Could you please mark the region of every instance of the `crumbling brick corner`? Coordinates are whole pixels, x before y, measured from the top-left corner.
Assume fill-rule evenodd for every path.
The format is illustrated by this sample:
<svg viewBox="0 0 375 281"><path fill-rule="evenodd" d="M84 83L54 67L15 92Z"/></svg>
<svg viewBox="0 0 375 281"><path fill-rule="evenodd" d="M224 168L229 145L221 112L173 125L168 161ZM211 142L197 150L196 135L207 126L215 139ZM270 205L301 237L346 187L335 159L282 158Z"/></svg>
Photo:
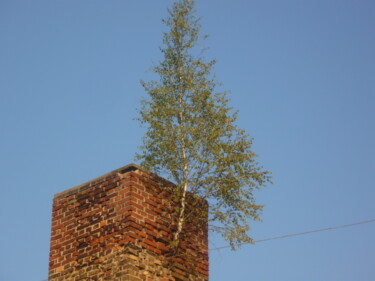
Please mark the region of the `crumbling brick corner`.
<svg viewBox="0 0 375 281"><path fill-rule="evenodd" d="M171 247L176 217L176 205L171 198L171 189L175 188L173 184L153 174L148 173L136 165L131 164L76 187L55 195L53 202L52 225L50 251L49 274L49 281L77 280L98 281L107 280L124 281L208 281L208 251L207 220L194 218L205 217L202 213L207 213L207 202L191 195L189 201L193 211L199 211L199 215L192 215L186 224L177 250Z"/></svg>

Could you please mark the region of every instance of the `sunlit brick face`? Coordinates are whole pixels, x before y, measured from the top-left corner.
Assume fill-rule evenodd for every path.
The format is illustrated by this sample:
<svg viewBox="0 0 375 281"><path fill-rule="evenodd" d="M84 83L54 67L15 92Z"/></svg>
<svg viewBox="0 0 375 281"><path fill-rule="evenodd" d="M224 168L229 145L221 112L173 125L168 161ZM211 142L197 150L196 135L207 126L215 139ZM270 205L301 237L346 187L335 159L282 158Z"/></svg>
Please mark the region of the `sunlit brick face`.
<svg viewBox="0 0 375 281"><path fill-rule="evenodd" d="M49 281L72 280L86 280L99 281L103 280L138 281L208 281L208 271L207 224L188 222L185 228L185 233L181 236L180 247L177 253L171 250L170 244L173 238L175 219L174 205L168 187L173 187L171 183L155 175L149 174L136 165L132 164L84 184L55 195L53 205L51 243L50 248ZM206 209L206 203L199 199L193 199L202 202L202 206Z"/></svg>

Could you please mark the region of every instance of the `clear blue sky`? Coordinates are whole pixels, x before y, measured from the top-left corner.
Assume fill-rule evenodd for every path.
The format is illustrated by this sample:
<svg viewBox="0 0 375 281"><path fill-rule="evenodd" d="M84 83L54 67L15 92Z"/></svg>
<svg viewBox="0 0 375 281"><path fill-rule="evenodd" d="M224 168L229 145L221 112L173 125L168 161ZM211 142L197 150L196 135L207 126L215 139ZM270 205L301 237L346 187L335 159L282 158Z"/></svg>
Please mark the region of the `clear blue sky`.
<svg viewBox="0 0 375 281"><path fill-rule="evenodd" d="M218 60L215 72L224 89L230 90L231 105L240 111L238 125L254 137L254 149L263 165L274 173L274 185L257 194L259 203L266 204L262 222L253 225L252 238L259 239L375 218L375 35L375 2L371 0L257 1L253 0L206 0L197 2L197 10L202 18L203 32L211 36L204 44L209 47L206 56ZM152 77L147 69L162 58L159 49L163 27L160 20L173 0L51 0L0 0L0 183L1 193L0 216L0 281L40 281L47 278L52 195L132 162L144 132L134 119L140 97L145 94L138 81ZM210 281L375 281L375 223L355 227L245 246L237 252L226 250L210 252ZM218 237L212 236L211 248L224 245Z"/></svg>

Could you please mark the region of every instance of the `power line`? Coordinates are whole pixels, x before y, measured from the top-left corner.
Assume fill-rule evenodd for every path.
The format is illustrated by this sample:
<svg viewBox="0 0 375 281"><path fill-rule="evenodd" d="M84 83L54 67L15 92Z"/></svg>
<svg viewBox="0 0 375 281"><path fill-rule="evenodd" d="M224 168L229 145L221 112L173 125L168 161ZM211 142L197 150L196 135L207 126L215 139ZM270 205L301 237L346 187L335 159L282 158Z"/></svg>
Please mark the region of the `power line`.
<svg viewBox="0 0 375 281"><path fill-rule="evenodd" d="M369 219L371 220L362 221L349 224L342 225L325 228L314 230L296 233L279 236L272 237L253 241L254 244L267 241L281 239L292 237L305 235L313 233L321 232L325 231L334 230L342 228L351 227L375 222L375 219ZM232 247L230 246L224 246L220 247L209 249L211 251L223 249ZM244 243L241 245L247 244L251 244L249 243Z"/></svg>

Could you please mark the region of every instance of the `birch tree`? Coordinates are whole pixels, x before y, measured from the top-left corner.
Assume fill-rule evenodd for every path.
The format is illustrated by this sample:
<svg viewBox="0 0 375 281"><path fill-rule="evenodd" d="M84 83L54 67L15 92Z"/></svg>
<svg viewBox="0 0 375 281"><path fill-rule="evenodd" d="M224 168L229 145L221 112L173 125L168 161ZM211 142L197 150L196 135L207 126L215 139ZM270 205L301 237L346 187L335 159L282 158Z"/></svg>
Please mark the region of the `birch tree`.
<svg viewBox="0 0 375 281"><path fill-rule="evenodd" d="M216 90L217 84L212 73L215 60L207 61L199 51L199 42L204 39L200 32L200 22L196 14L194 0L179 0L168 10L169 16L163 22L169 30L163 34L163 45L161 49L163 60L152 69L159 79L142 83L147 95L141 102L139 120L146 128L141 151L136 157L144 168L167 177L176 184L177 212L177 221L173 238L176 245L184 228L185 221L189 214L187 210L187 194L194 194L207 200L209 204L209 218L210 230L220 233L234 249L242 243L248 243L252 241L248 233L251 221L258 221L263 207L255 202L254 191L266 185L270 180L270 173L259 165L256 160L256 154L251 150L252 138L236 126L237 113L229 107L227 94Z"/></svg>

